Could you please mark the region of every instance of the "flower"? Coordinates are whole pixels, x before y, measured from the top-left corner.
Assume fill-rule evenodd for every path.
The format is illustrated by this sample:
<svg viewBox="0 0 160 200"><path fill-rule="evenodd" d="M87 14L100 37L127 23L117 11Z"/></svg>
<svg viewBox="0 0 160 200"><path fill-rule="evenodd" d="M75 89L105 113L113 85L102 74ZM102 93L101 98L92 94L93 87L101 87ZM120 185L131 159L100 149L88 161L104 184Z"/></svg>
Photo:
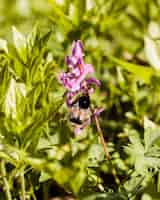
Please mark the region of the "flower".
<svg viewBox="0 0 160 200"><path fill-rule="evenodd" d="M66 56L66 63L68 67L68 72L64 72L60 74L59 79L60 81L68 91L67 98L67 105L71 105L72 104L72 100L71 98L75 96L76 93L84 91L87 92L91 93L95 90L92 88L90 88L90 85L95 84L98 86L100 86L100 81L92 77L88 78L86 78L86 77L94 72L93 66L90 64L86 64L83 59L84 54L83 51L83 45L81 41L79 39L78 41L74 41L72 47L72 52L71 56ZM84 86L85 84L85 88Z"/></svg>
<svg viewBox="0 0 160 200"><path fill-rule="evenodd" d="M69 68L73 69L75 67L79 64L81 64L81 62L83 59L84 54L83 53L83 46L81 41L79 39L78 41L74 41L72 45L72 54L71 56L67 56L66 59L66 63L69 67Z"/></svg>
<svg viewBox="0 0 160 200"><path fill-rule="evenodd" d="M86 64L83 59L84 55L84 51L82 42L79 39L78 41L74 41L72 45L72 52L70 56L66 56L66 63L68 67L68 71L60 74L59 79L60 81L66 89L67 90L66 95L66 102L68 107L71 108L75 103L80 96L87 95L87 96L91 95L94 91L93 85L100 87L99 86L101 85L100 81L93 77L89 76L94 73L94 69L92 65L90 64ZM76 127L75 129L75 133L79 134L84 128L90 124L92 119L94 119L94 117L99 115L103 110L102 108L98 109L99 108L95 109L94 109L92 114L90 118L82 125L84 126Z"/></svg>
<svg viewBox="0 0 160 200"><path fill-rule="evenodd" d="M61 73L60 76L60 80L61 82L67 90L73 92L77 92L79 91L81 87L80 88L81 83L85 78L88 74L90 74L94 72L93 66L89 64L85 64L83 60L83 55L84 57L83 51L83 47L82 42L78 40L78 41L73 42L72 51L72 55L66 57L66 64L68 65L69 71L64 73Z"/></svg>

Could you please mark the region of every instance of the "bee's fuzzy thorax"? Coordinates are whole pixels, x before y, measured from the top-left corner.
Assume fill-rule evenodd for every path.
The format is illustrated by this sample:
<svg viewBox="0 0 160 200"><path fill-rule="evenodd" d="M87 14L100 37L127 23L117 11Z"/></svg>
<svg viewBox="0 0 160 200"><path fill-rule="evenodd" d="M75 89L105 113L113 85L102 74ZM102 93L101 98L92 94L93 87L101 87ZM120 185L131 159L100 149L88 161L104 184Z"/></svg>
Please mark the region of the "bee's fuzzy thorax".
<svg viewBox="0 0 160 200"><path fill-rule="evenodd" d="M89 95L84 95L80 97L79 98L78 103L80 108L83 109L88 109L90 106L90 99Z"/></svg>

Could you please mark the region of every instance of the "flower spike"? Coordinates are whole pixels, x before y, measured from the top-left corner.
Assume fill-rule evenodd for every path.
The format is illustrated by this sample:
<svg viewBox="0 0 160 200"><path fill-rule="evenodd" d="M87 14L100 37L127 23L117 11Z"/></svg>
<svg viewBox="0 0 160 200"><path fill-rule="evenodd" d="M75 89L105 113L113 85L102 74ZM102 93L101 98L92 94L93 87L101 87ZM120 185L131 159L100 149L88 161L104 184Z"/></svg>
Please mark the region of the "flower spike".
<svg viewBox="0 0 160 200"><path fill-rule="evenodd" d="M90 98L90 96L94 91L93 85L98 86L98 88L101 84L100 81L95 78L95 77L91 76L94 72L94 67L90 64L86 64L83 59L84 55L84 50L82 42L79 39L78 41L74 41L72 45L72 52L70 56L66 56L66 63L68 67L68 71L60 74L59 79L60 81L66 89L67 90L66 95L66 103L69 109L71 109L71 112L77 112L75 108L76 103L80 100L80 96L85 96L81 99L87 99L84 97L86 97ZM94 119L93 115L94 116L98 116L102 111L102 109L97 109L93 110L93 113L91 113L91 109L89 107L88 110L90 113L90 118L89 120L85 119L85 123L79 128L76 127L75 130L76 133L80 133L83 129L91 123L90 119ZM78 120L80 125L81 120ZM84 115L88 116L87 115L86 112Z"/></svg>

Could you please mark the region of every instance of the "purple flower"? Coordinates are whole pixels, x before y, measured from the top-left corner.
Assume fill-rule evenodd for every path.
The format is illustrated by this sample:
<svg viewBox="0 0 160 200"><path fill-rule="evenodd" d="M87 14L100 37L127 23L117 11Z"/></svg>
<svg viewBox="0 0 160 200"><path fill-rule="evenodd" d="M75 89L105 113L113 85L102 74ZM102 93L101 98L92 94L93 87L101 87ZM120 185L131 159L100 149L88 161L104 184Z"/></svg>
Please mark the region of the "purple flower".
<svg viewBox="0 0 160 200"><path fill-rule="evenodd" d="M68 71L66 72L61 73L59 77L60 82L62 83L67 90L66 95L66 102L68 107L71 108L75 103L77 99L78 98L82 95L90 95L94 92L94 88L93 85L98 86L98 88L101 84L100 81L93 77L90 77L91 74L93 74L94 70L93 66L90 64L86 64L83 59L84 55L83 50L83 45L82 43L79 39L78 41L74 41L72 47L72 53L70 56L66 56L66 63L68 67ZM94 119L94 117L99 115L104 110L100 108L101 109L94 109L92 113L91 118L87 119L83 125L84 126L76 127L75 129L75 133L79 134L83 129L91 123L91 119Z"/></svg>
<svg viewBox="0 0 160 200"><path fill-rule="evenodd" d="M67 56L66 59L66 63L68 66L68 67L72 69L76 67L77 65L82 64L84 54L83 53L83 46L81 41L79 39L78 41L74 41L72 45L72 54L71 56Z"/></svg>
<svg viewBox="0 0 160 200"><path fill-rule="evenodd" d="M104 111L104 108L101 107L99 108L94 109L94 111L92 115L92 118L97 117Z"/></svg>
<svg viewBox="0 0 160 200"><path fill-rule="evenodd" d="M91 65L87 64L83 64L80 70L79 66L74 68L72 71L73 72L61 73L60 76L60 80L64 86L68 91L75 92L80 90L82 81L83 81L88 74L93 73L93 69Z"/></svg>
<svg viewBox="0 0 160 200"><path fill-rule="evenodd" d="M66 57L66 64L68 65L69 71L65 73L61 73L60 76L60 80L61 82L67 90L73 92L77 92L80 90L82 81L84 80L86 76L93 73L94 71L93 66L90 64L85 64L83 60L83 47L82 42L78 40L78 41L73 42L72 51L72 55Z"/></svg>
<svg viewBox="0 0 160 200"><path fill-rule="evenodd" d="M67 98L67 105L69 105L72 103L72 99L76 93L80 92L84 92L93 93L94 89L90 86L94 84L97 86L100 86L100 81L92 77L87 78L87 76L93 73L94 71L93 66L90 64L85 64L84 60L83 59L84 54L83 51L83 45L81 41L79 39L78 41L74 41L72 47L72 52L71 56L67 56L66 59L66 64L67 64L69 69L68 72L61 73L59 77L60 82L61 82L68 91Z"/></svg>

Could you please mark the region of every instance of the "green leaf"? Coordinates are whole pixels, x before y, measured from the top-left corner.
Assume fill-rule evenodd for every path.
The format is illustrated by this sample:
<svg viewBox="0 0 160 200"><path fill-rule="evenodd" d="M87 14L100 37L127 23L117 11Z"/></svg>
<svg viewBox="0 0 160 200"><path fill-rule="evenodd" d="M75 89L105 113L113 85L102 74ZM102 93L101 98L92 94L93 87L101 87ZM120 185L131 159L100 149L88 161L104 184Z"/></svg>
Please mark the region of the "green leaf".
<svg viewBox="0 0 160 200"><path fill-rule="evenodd" d="M154 69L159 70L160 70L160 46L152 39L146 36L145 35L144 42L145 46L144 48L146 57L148 61Z"/></svg>
<svg viewBox="0 0 160 200"><path fill-rule="evenodd" d="M107 193L95 193L91 194L81 197L80 198L84 200L126 200L127 198L126 196L117 192L118 193L114 192L116 193L108 192L109 193L105 192Z"/></svg>
<svg viewBox="0 0 160 200"><path fill-rule="evenodd" d="M74 173L73 169L69 167L61 167L59 168L60 169L56 168L54 174L53 173L53 178L61 185L68 184L70 180L71 180Z"/></svg>
<svg viewBox="0 0 160 200"><path fill-rule="evenodd" d="M145 153L143 144L142 143L139 135L136 131L132 130L130 130L129 135L129 139L131 143L124 147L125 152L129 155L130 160L130 164L131 162L135 167L138 171L139 170L139 166L143 164L142 163L144 158L144 153Z"/></svg>
<svg viewBox="0 0 160 200"><path fill-rule="evenodd" d="M133 130L134 131L130 131L129 135L129 139L132 145L134 146L135 150L135 154L143 154L144 152L144 147L141 141L139 134L135 131Z"/></svg>
<svg viewBox="0 0 160 200"><path fill-rule="evenodd" d="M69 18L57 4L55 1L56 0L49 0L50 5L51 4L53 12L53 16L50 17L51 20L59 26L61 27L64 32L68 32L74 28L74 26L72 22ZM58 18L58 22L57 20Z"/></svg>
<svg viewBox="0 0 160 200"><path fill-rule="evenodd" d="M145 130L144 135L145 151L148 151L151 146L160 139L160 127L155 124L151 121L145 117L144 120L144 132Z"/></svg>
<svg viewBox="0 0 160 200"><path fill-rule="evenodd" d="M76 172L74 177L72 177L72 181L70 181L70 184L72 189L75 194L77 194L80 190L80 189L83 184L85 180L87 175L85 170L84 169L80 169L82 170L79 170Z"/></svg>
<svg viewBox="0 0 160 200"><path fill-rule="evenodd" d="M14 27L12 27L13 37L13 39L14 45L19 55L23 62L26 62L26 38Z"/></svg>
<svg viewBox="0 0 160 200"><path fill-rule="evenodd" d="M134 77L140 80L145 82L143 83L149 84L151 81L152 76L154 75L154 70L148 67L146 67L139 65L130 63L114 57L112 56L107 56L110 60L119 66L126 70L136 76Z"/></svg>
<svg viewBox="0 0 160 200"><path fill-rule="evenodd" d="M132 194L133 196L133 193L138 193L135 191L140 190L142 189L142 185L144 180L144 177L142 176L137 175L137 173L133 173L131 177L128 181L125 182L124 186L125 190L129 193L127 194Z"/></svg>
<svg viewBox="0 0 160 200"><path fill-rule="evenodd" d="M24 73L25 75L25 71L24 66L19 60L19 59L14 58L14 59L13 63L14 61L13 66L10 66L14 68L13 69L15 73L18 78L22 78L23 76Z"/></svg>
<svg viewBox="0 0 160 200"><path fill-rule="evenodd" d="M159 25L156 21L152 21L149 23L148 30L149 36L154 39L158 39L160 34L160 29Z"/></svg>
<svg viewBox="0 0 160 200"><path fill-rule="evenodd" d="M12 118L16 118L17 112L17 102L18 98L25 97L26 95L26 89L24 84L22 83L18 83L12 78L10 81L10 83L8 89L6 93L4 104L3 106L5 114L9 117L10 115Z"/></svg>
<svg viewBox="0 0 160 200"><path fill-rule="evenodd" d="M80 0L82 1L76 0L74 2L74 10L72 18L73 23L77 26L79 26L81 21L82 21L84 13L85 13L86 5L86 0Z"/></svg>
<svg viewBox="0 0 160 200"><path fill-rule="evenodd" d="M46 181L52 178L52 176L48 173L44 171L42 171L40 176L39 181L41 183Z"/></svg>
<svg viewBox="0 0 160 200"><path fill-rule="evenodd" d="M2 50L6 53L8 53L7 41L3 39L0 39L0 50Z"/></svg>
<svg viewBox="0 0 160 200"><path fill-rule="evenodd" d="M4 67L1 69L0 78L0 104L3 104L6 94L6 92L8 89L10 82L10 73L8 67L4 66L6 67Z"/></svg>
<svg viewBox="0 0 160 200"><path fill-rule="evenodd" d="M104 157L104 150L101 144L92 144L90 148L89 147L88 157L90 161L89 165L93 167L94 166L98 166L98 162L103 161Z"/></svg>
<svg viewBox="0 0 160 200"><path fill-rule="evenodd" d="M17 165L17 163L16 159L12 158L12 156L7 154L8 153L6 153L2 151L0 151L0 159L3 159L15 166Z"/></svg>
<svg viewBox="0 0 160 200"><path fill-rule="evenodd" d="M142 199L140 200L153 200L151 196L150 195L145 193L145 194L142 195Z"/></svg>

